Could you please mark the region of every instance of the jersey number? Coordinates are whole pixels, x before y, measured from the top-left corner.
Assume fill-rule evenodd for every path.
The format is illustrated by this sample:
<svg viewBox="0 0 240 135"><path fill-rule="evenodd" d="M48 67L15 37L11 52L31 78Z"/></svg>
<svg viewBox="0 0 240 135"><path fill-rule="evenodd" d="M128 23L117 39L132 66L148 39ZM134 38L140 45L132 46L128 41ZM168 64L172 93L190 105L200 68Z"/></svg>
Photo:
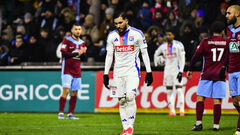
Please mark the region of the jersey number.
<svg viewBox="0 0 240 135"><path fill-rule="evenodd" d="M214 62L216 61L220 61L223 55L224 49L225 48L213 48L210 50L214 53L213 54L212 58ZM217 51L219 51L220 52L217 58Z"/></svg>

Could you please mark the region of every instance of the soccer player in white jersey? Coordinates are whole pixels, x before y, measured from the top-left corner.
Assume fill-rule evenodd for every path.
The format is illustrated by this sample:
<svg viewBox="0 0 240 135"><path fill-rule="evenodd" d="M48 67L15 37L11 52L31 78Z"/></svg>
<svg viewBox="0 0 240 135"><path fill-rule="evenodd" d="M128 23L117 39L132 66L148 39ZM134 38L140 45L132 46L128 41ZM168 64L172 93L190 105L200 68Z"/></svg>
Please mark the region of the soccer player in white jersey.
<svg viewBox="0 0 240 135"><path fill-rule="evenodd" d="M170 110L169 116L176 116L175 107L175 95L176 95L173 90L173 89L175 85L178 95L178 99L180 102L180 116L184 116L184 94L182 88L182 73L184 69L185 63L185 53L183 44L180 41L174 40L174 34L171 29L167 30L165 35L167 42L165 42L161 45L159 47L155 52L154 57L154 62L155 66L163 65L165 61L164 74L164 79L163 83L167 90L167 94L168 106Z"/></svg>
<svg viewBox="0 0 240 135"><path fill-rule="evenodd" d="M135 99L136 94L140 79L140 61L138 56L140 51L142 55L143 61L145 65L147 73L145 81L149 87L153 81L152 73L151 71L150 62L147 50L147 46L145 38L142 31L128 25L128 20L125 13L120 13L114 17L114 22L116 29L109 34L107 40L107 53L105 61L104 82L105 87L111 90L111 96L118 98L119 102L119 110L123 128L121 135L133 135L133 128L136 115L136 108L137 110ZM112 64L113 58L114 54L114 61L113 80L109 83L109 78L108 76L110 68Z"/></svg>

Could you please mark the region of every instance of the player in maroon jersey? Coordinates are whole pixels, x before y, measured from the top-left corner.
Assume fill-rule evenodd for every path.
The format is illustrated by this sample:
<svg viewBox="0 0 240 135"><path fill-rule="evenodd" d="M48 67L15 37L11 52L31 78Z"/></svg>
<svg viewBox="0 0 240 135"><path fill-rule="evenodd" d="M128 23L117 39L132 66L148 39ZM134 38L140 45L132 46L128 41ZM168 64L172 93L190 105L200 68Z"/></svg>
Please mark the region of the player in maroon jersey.
<svg viewBox="0 0 240 135"><path fill-rule="evenodd" d="M226 61L227 61L228 48L226 39L222 38L222 36L224 33L225 26L224 23L219 22L215 22L211 27L211 31L213 32L213 36L210 37L202 40L194 55L191 60L187 74L187 78L191 79L193 66L197 61L199 57L203 57L204 66L203 67L201 77L198 84L197 92L196 115L196 123L192 129L192 131L201 131L203 127L202 126L202 120L204 108L204 102L206 97L210 98L211 97L213 98L214 108L214 121L213 130L218 132L219 128L219 123L221 115L221 99L225 97L226 93L225 72Z"/></svg>
<svg viewBox="0 0 240 135"><path fill-rule="evenodd" d="M231 95L233 100L233 104L238 112L239 114L237 129L235 133L236 135L240 135L240 47L239 49L240 43L240 6L238 5L231 5L227 10L226 16L227 22L229 25L227 29L227 34L229 50L228 68L229 68L228 72L230 73L228 75L229 79L229 83L230 95Z"/></svg>
<svg viewBox="0 0 240 135"><path fill-rule="evenodd" d="M62 84L63 90L59 103L59 110L58 119L64 119L64 109L66 101L67 96L70 90L71 90L71 97L69 103L69 109L68 114L66 118L69 119L79 119L77 118L72 115L74 111L77 99L77 91L81 89L81 69L80 64L81 66L80 56L85 53L86 53L87 47L86 49L84 41L79 38L81 34L82 30L81 26L78 24L74 24L72 27L71 31L72 35L64 39L61 44L62 62Z"/></svg>

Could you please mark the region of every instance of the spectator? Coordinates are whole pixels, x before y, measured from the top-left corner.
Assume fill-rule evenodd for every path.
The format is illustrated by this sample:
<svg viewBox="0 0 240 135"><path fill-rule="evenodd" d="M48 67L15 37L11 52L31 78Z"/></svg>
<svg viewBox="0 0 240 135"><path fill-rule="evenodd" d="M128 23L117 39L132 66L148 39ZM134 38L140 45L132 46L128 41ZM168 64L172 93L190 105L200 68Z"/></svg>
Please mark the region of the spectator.
<svg viewBox="0 0 240 135"><path fill-rule="evenodd" d="M49 62L58 61L56 55L57 44L52 41L48 30L44 28L43 27L40 31L39 45L44 48L42 49L44 50L42 54L44 58L43 57L44 61Z"/></svg>
<svg viewBox="0 0 240 135"><path fill-rule="evenodd" d="M3 45L4 45L8 47L10 44L10 40L8 34L4 32L2 32L0 42L0 46Z"/></svg>
<svg viewBox="0 0 240 135"><path fill-rule="evenodd" d="M27 35L36 34L39 32L35 27L36 27L36 25L32 17L31 13L27 12L28 13L25 13L24 17L24 21L23 25L25 29L25 32Z"/></svg>
<svg viewBox="0 0 240 135"><path fill-rule="evenodd" d="M4 66L8 65L8 54L9 50L7 46L3 45L1 45L0 48L0 66Z"/></svg>
<svg viewBox="0 0 240 135"><path fill-rule="evenodd" d="M191 11L194 11L192 10L197 9L197 5L196 0L179 0L179 14L183 19L187 19L190 15Z"/></svg>
<svg viewBox="0 0 240 135"><path fill-rule="evenodd" d="M149 3L146 1L144 1L141 8L138 12L137 18L140 20L141 24L143 27L142 29L144 30L148 30L147 29L151 24L151 20L152 22L151 18L151 14L152 15L150 11Z"/></svg>
<svg viewBox="0 0 240 135"><path fill-rule="evenodd" d="M11 47L10 52L10 62L9 60L10 65L17 65L21 63L26 61L27 54L26 51L26 46L24 42L23 37L19 35L17 35L16 38L16 43Z"/></svg>
<svg viewBox="0 0 240 135"><path fill-rule="evenodd" d="M29 39L27 48L28 56L28 61L31 62L43 62L43 54L44 50L43 46L40 45L38 40L36 36L32 35L31 35Z"/></svg>
<svg viewBox="0 0 240 135"><path fill-rule="evenodd" d="M197 48L196 43L198 39L197 40L197 35L194 30L191 24L186 24L184 27L184 31L182 36L180 37L180 41L183 43L186 54L186 62L190 62L191 59L194 53L196 48Z"/></svg>
<svg viewBox="0 0 240 135"><path fill-rule="evenodd" d="M159 32L157 36L157 40L156 45L158 48L164 41L165 43L164 34L165 33Z"/></svg>
<svg viewBox="0 0 240 135"><path fill-rule="evenodd" d="M226 12L228 5L227 3L222 3L220 6L220 11L217 16L216 18L216 22L217 21L225 22L226 25L226 19L225 18Z"/></svg>
<svg viewBox="0 0 240 135"><path fill-rule="evenodd" d="M147 48L148 52L150 61L153 62L153 60L154 54L157 48L156 43L155 44L152 40L152 38L149 33L145 32L147 33L144 33L145 38L148 46L148 50Z"/></svg>
<svg viewBox="0 0 240 135"><path fill-rule="evenodd" d="M85 61L89 63L92 63L96 61L97 61L98 57L99 51L98 47L94 45L90 36L88 35L82 35L81 38L85 43L86 48L87 46L87 50L86 54L83 55L84 62Z"/></svg>
<svg viewBox="0 0 240 135"><path fill-rule="evenodd" d="M141 4L139 0L131 0L127 1L124 5L124 11L128 11L126 10L131 9L133 11L133 15L136 16L141 6Z"/></svg>
<svg viewBox="0 0 240 135"><path fill-rule="evenodd" d="M21 34L23 37L24 41L27 41L28 40L28 36L29 36L26 32L25 27L22 25L18 25L16 29L16 33L19 34Z"/></svg>
<svg viewBox="0 0 240 135"><path fill-rule="evenodd" d="M106 41L106 40L108 33L114 29L114 25L113 20L114 9L112 8L107 8L105 12L106 16L105 14L105 18L103 22L101 23L99 33L99 38L104 41Z"/></svg>
<svg viewBox="0 0 240 135"><path fill-rule="evenodd" d="M55 30L57 26L57 22L58 22L57 18L55 18L53 12L54 14L53 9L51 9L47 8L44 13L40 21L40 28L44 28L48 29L49 33L50 31L49 35L50 34L54 31L55 31Z"/></svg>
<svg viewBox="0 0 240 135"><path fill-rule="evenodd" d="M168 13L168 17L164 20L163 25L164 28L167 29L172 29L174 33L173 34L175 35L175 39L178 39L179 37L179 32L181 24L180 22L176 17L173 11L171 11Z"/></svg>
<svg viewBox="0 0 240 135"><path fill-rule="evenodd" d="M162 30L163 28L163 22L164 20L161 10L155 10L155 17L153 19L153 24L151 25L155 25L161 28Z"/></svg>
<svg viewBox="0 0 240 135"><path fill-rule="evenodd" d="M142 29L142 27L141 23L137 17L138 16L134 15L134 11L130 8L126 10L126 14L128 19L128 24L133 27L140 29Z"/></svg>
<svg viewBox="0 0 240 135"><path fill-rule="evenodd" d="M85 19L84 23L82 27L82 32L83 36L85 34L87 34L91 36L94 43L96 43L99 39L99 31L97 25L94 24L94 16L92 14L88 14Z"/></svg>
<svg viewBox="0 0 240 135"><path fill-rule="evenodd" d="M75 19L74 12L71 8L67 7L65 8L61 11L61 13L59 22L59 26L60 25L64 27L66 31L70 31L71 29L73 24L75 23Z"/></svg>

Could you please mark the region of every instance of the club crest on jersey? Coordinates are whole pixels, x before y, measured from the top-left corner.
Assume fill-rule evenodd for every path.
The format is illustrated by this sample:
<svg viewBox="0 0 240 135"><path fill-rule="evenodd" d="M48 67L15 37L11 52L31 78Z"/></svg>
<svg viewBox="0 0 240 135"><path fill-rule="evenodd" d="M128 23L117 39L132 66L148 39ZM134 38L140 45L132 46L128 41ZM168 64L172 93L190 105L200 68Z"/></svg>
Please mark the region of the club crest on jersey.
<svg viewBox="0 0 240 135"><path fill-rule="evenodd" d="M118 41L117 37L114 41L114 42Z"/></svg>
<svg viewBox="0 0 240 135"><path fill-rule="evenodd" d="M117 86L111 86L112 95L116 95Z"/></svg>
<svg viewBox="0 0 240 135"><path fill-rule="evenodd" d="M118 52L129 52L134 51L134 45L121 45L119 46L115 46L115 50Z"/></svg>
<svg viewBox="0 0 240 135"><path fill-rule="evenodd" d="M129 36L129 41L134 41L134 36Z"/></svg>

